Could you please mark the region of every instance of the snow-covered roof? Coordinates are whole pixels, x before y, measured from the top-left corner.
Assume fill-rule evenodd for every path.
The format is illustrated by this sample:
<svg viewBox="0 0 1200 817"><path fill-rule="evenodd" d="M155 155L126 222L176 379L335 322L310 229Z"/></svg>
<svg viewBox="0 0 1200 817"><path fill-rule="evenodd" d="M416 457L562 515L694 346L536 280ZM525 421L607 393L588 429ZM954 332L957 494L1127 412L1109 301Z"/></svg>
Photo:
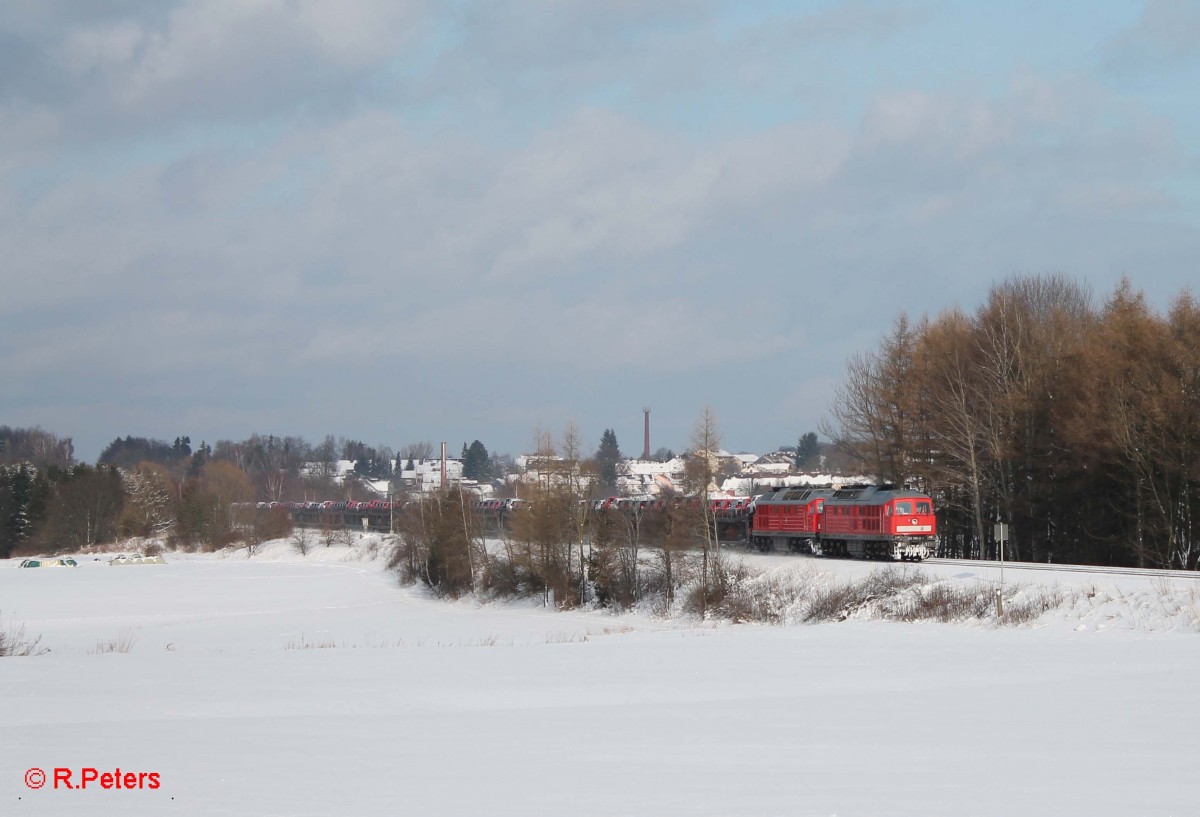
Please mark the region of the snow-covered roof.
<svg viewBox="0 0 1200 817"><path fill-rule="evenodd" d="M685 460L681 457L676 457L666 462L661 462L650 460L627 460L622 462L619 467L625 472L631 475L676 474L683 473L685 466Z"/></svg>
<svg viewBox="0 0 1200 817"><path fill-rule="evenodd" d="M772 475L763 477L739 476L726 479L720 486L721 492L731 496L747 496L761 493L781 487L802 486L836 486L869 482L867 478L860 475L852 476L838 476L827 474L812 475L806 474L788 474L778 476Z"/></svg>
<svg viewBox="0 0 1200 817"><path fill-rule="evenodd" d="M784 451L776 451L760 456L754 463L755 465L764 464L794 464L795 460L795 455Z"/></svg>

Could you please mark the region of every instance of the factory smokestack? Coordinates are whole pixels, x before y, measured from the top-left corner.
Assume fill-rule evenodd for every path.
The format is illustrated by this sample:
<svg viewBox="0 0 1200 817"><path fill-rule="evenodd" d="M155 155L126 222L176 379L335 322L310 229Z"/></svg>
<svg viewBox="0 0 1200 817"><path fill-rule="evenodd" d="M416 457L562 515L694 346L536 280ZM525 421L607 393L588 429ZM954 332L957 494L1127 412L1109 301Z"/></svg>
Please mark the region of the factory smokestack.
<svg viewBox="0 0 1200 817"><path fill-rule="evenodd" d="M443 441L441 444L440 485L440 492L444 495L447 489L447 443Z"/></svg>
<svg viewBox="0 0 1200 817"><path fill-rule="evenodd" d="M642 459L647 461L651 459L650 438L650 407L644 407L644 447Z"/></svg>

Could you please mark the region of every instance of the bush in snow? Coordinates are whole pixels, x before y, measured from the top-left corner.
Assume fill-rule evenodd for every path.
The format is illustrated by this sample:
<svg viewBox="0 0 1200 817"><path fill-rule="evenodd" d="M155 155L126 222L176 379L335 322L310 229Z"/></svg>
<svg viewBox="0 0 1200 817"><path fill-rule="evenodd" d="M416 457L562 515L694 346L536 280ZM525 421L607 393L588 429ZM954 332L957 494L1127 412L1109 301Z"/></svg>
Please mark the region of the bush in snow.
<svg viewBox="0 0 1200 817"><path fill-rule="evenodd" d="M767 623L805 622L814 623L841 621L856 617L908 622L990 620L1002 624L1024 624L1063 604L1063 596L1059 590L1031 590L1018 586L1007 586L1005 591L1004 617L995 619L995 586L980 583L964 584L934 579L919 570L908 568L883 568L856 580L836 580L809 567L802 570L777 570L755 575L738 566L728 572L728 592L712 611L714 615L736 621L755 621Z"/></svg>
<svg viewBox="0 0 1200 817"><path fill-rule="evenodd" d="M310 532L307 528L301 527L296 527L293 532L290 541L291 545L295 551L305 557L312 546L312 537Z"/></svg>
<svg viewBox="0 0 1200 817"><path fill-rule="evenodd" d="M0 657L11 656L24 656L39 655L49 651L45 648L40 647L40 636L31 639L25 638L24 625L9 626L0 621Z"/></svg>
<svg viewBox="0 0 1200 817"><path fill-rule="evenodd" d="M455 598L476 590L476 571L482 572L485 557L481 523L471 509L469 500L459 491L451 491L445 495L426 498L408 508L400 521L400 537L388 565L396 571L403 582L423 582L439 595Z"/></svg>

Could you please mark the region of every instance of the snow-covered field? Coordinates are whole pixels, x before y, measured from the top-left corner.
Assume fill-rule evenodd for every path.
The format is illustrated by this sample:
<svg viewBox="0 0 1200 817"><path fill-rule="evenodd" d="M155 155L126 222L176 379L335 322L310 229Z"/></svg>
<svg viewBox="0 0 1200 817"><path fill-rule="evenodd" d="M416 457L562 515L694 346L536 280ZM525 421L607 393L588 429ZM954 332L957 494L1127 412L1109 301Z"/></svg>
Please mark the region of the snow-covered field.
<svg viewBox="0 0 1200 817"><path fill-rule="evenodd" d="M167 555L168 565L115 567L85 557L78 568L14 569L19 560L0 561L0 614L6 627L21 624L51 652L36 657L0 659L0 815L539 815L1043 815L1188 815L1200 812L1200 717L1194 695L1200 676L1200 581L1006 570L1005 581L1051 588L1064 604L1028 626L998 627L986 622L905 624L857 619L834 624L743 625L596 612L554 613L531 604L445 603L395 583L365 540L351 547L316 548L305 558L274 542L257 554ZM158 789L53 789L54 768L108 772L156 772ZM878 566L783 556L751 556L755 569L854 578ZM920 570L961 584L995 582L995 568L927 565ZM25 773L36 766L51 778L41 790L27 788Z"/></svg>

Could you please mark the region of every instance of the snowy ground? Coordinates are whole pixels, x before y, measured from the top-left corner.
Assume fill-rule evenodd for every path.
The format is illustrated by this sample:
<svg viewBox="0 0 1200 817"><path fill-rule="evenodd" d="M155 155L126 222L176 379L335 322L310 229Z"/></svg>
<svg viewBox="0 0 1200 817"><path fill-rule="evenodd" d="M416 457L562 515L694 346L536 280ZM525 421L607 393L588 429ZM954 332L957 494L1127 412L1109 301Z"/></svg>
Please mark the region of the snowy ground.
<svg viewBox="0 0 1200 817"><path fill-rule="evenodd" d="M1030 626L859 621L809 626L716 625L643 616L548 612L532 604L448 604L396 585L366 545L315 549L303 559L278 542L256 556L167 554L169 565L114 567L85 559L78 568L14 570L17 560L0 561L0 613L52 650L38 657L0 659L0 814L411 815L920 815L1185 815L1197 813L1200 716L1193 701L1200 665L1196 618L1200 581L1006 571L1005 581L1057 586L1065 605ZM29 768L111 771L158 772L160 789L28 789L23 776ZM754 568L855 576L877 566L779 556L751 556ZM929 565L921 570L959 582L992 582L994 568ZM128 652L102 652L112 643L130 645Z"/></svg>

